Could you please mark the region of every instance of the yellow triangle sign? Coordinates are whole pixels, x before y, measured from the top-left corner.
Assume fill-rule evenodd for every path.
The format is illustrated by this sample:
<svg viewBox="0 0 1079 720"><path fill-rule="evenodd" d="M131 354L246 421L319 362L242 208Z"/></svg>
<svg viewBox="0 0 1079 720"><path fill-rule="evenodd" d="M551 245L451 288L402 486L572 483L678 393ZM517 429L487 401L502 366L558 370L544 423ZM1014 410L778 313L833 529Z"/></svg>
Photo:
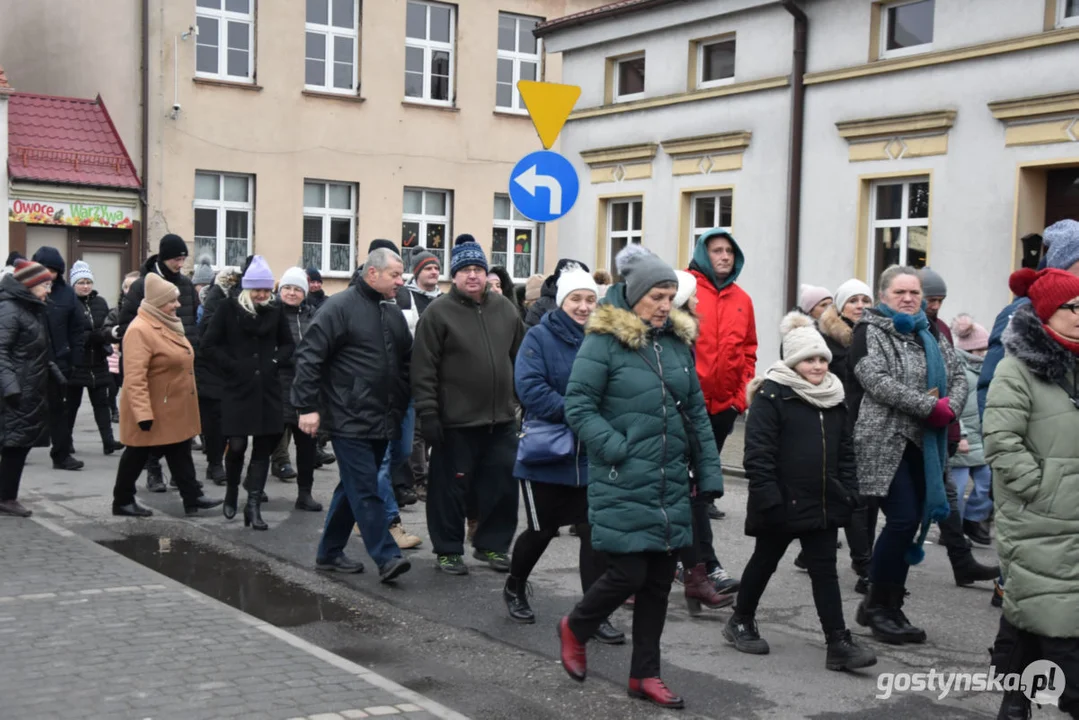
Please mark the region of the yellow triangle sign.
<svg viewBox="0 0 1079 720"><path fill-rule="evenodd" d="M543 145L548 150L552 147L581 93L580 87L571 85L521 80L516 84Z"/></svg>

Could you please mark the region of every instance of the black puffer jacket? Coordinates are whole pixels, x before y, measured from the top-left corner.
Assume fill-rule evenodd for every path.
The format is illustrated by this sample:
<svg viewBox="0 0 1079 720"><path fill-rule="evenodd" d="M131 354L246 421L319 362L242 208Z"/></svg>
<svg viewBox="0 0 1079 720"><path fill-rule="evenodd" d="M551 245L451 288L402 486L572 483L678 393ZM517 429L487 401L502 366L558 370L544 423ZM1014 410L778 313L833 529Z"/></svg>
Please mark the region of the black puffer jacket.
<svg viewBox="0 0 1079 720"><path fill-rule="evenodd" d="M315 312L304 302L295 307L284 304L278 297L278 302L283 312L295 345L298 349L303 338L307 333ZM295 375L295 355L280 366L278 375L281 381L284 410L284 420L286 424L296 424L298 417L297 413L291 402L291 390Z"/></svg>
<svg viewBox="0 0 1079 720"><path fill-rule="evenodd" d="M5 447L44 447L49 445L48 422L47 387L50 380L50 370L56 367L49 361L49 342L46 305L10 275L6 275L0 282L0 394L3 398L0 408L0 446Z"/></svg>
<svg viewBox="0 0 1079 720"><path fill-rule="evenodd" d="M412 341L405 318L395 302L386 300L361 279L357 284L328 298L317 312L297 351L295 375L291 396L292 404L300 414L321 411L321 426L332 434L361 439L390 440L400 437L400 426L410 399L409 377Z"/></svg>
<svg viewBox="0 0 1079 720"><path fill-rule="evenodd" d="M847 421L847 411L844 403L822 410L805 402L790 387L765 379L753 394L745 431L745 450L743 464L749 485L745 533L750 536L774 533L795 534L813 530L845 526L849 523L852 509L857 503L857 482L853 437Z"/></svg>
<svg viewBox="0 0 1079 720"><path fill-rule="evenodd" d="M90 328L81 358L77 359L69 379L69 384L82 387L94 388L103 385L107 386L110 381L107 360L115 340L112 336L112 327L107 320L110 313L106 300L94 291L84 298L78 298L79 306L83 313Z"/></svg>
<svg viewBox="0 0 1079 720"><path fill-rule="evenodd" d="M186 337L198 356L199 342L197 327L197 317L198 299L194 286L189 278L180 273L174 273L158 261L158 254L149 257L140 269L142 276L132 284L125 298L119 317L119 334L121 338L130 324L135 318L145 294L145 276L152 271L177 286L180 291L179 299L180 305L176 313L182 322Z"/></svg>
<svg viewBox="0 0 1079 720"><path fill-rule="evenodd" d="M236 281L237 275L222 270L218 274L213 285L206 289L203 302L203 315L198 327L199 338L201 343L217 310L230 298L236 297L240 292ZM222 399L225 386L225 382L222 372L216 366L212 359L204 353L196 353L195 366L197 389L200 397L216 400Z"/></svg>
<svg viewBox="0 0 1079 720"><path fill-rule="evenodd" d="M221 399L222 433L227 437L244 437L279 434L284 430L284 411L279 368L291 359L295 346L280 305L275 302L257 307L254 316L243 308L237 299L229 299L213 316L204 336L201 350L221 372L225 383Z"/></svg>

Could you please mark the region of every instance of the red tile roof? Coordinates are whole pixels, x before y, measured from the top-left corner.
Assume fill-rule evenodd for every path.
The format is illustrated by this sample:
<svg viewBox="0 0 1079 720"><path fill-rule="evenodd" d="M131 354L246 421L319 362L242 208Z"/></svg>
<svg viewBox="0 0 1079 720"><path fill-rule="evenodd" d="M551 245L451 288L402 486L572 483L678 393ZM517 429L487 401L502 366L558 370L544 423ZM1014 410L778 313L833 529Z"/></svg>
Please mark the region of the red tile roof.
<svg viewBox="0 0 1079 720"><path fill-rule="evenodd" d="M538 37L548 34L556 30L584 24L605 18L684 0L618 0L618 1L580 12L549 20L538 25L534 33Z"/></svg>
<svg viewBox="0 0 1079 720"><path fill-rule="evenodd" d="M141 188L136 170L115 128L100 96L92 100L86 99L48 96L15 92L9 98L9 138L8 169L11 179L66 184L135 189Z"/></svg>

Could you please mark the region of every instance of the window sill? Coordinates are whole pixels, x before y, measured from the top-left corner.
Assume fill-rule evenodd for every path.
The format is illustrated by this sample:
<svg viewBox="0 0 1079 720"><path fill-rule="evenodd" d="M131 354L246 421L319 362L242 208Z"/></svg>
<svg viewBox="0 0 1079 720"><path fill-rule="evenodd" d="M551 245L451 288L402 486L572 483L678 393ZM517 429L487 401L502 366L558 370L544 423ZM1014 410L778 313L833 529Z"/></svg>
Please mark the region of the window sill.
<svg viewBox="0 0 1079 720"><path fill-rule="evenodd" d="M710 89L734 84L736 78L732 77L705 81L699 81L695 89L702 90Z"/></svg>
<svg viewBox="0 0 1079 720"><path fill-rule="evenodd" d="M494 115L507 117L529 119L529 115L527 111L516 111L500 108L496 108L493 112Z"/></svg>
<svg viewBox="0 0 1079 720"><path fill-rule="evenodd" d="M932 43L926 43L897 49L881 51L878 60L888 60L907 57L932 52L934 48Z"/></svg>
<svg viewBox="0 0 1079 720"><path fill-rule="evenodd" d="M251 91L261 91L263 87L253 83L231 80L226 80L195 76L192 81L198 85L202 85L233 88Z"/></svg>
<svg viewBox="0 0 1079 720"><path fill-rule="evenodd" d="M342 93L336 93L316 90L304 89L301 93L303 96L326 99L357 103L361 103L365 102L366 98L354 94Z"/></svg>
<svg viewBox="0 0 1079 720"><path fill-rule="evenodd" d="M402 101L402 106L420 108L438 111L457 113L460 112L460 108L455 106L438 104L417 100L409 100L407 99Z"/></svg>

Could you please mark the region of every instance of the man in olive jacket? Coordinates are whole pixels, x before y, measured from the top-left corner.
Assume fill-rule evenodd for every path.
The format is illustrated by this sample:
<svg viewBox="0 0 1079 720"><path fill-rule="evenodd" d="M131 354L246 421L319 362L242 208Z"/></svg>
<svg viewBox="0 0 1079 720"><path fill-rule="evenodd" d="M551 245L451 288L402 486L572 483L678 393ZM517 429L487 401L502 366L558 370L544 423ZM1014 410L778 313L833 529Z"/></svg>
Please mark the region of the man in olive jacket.
<svg viewBox="0 0 1079 720"><path fill-rule="evenodd" d="M440 570L457 576L469 573L462 559L467 495L470 488L478 500L478 524L473 540L475 556L502 573L509 570L508 550L517 525L518 487L512 473L517 450L514 362L525 330L513 304L500 294L487 292L488 263L482 249L469 234L458 237L451 253L452 290L432 302L419 320L416 332L411 379L414 404L423 436L432 451L428 480L427 517L428 529Z"/></svg>

